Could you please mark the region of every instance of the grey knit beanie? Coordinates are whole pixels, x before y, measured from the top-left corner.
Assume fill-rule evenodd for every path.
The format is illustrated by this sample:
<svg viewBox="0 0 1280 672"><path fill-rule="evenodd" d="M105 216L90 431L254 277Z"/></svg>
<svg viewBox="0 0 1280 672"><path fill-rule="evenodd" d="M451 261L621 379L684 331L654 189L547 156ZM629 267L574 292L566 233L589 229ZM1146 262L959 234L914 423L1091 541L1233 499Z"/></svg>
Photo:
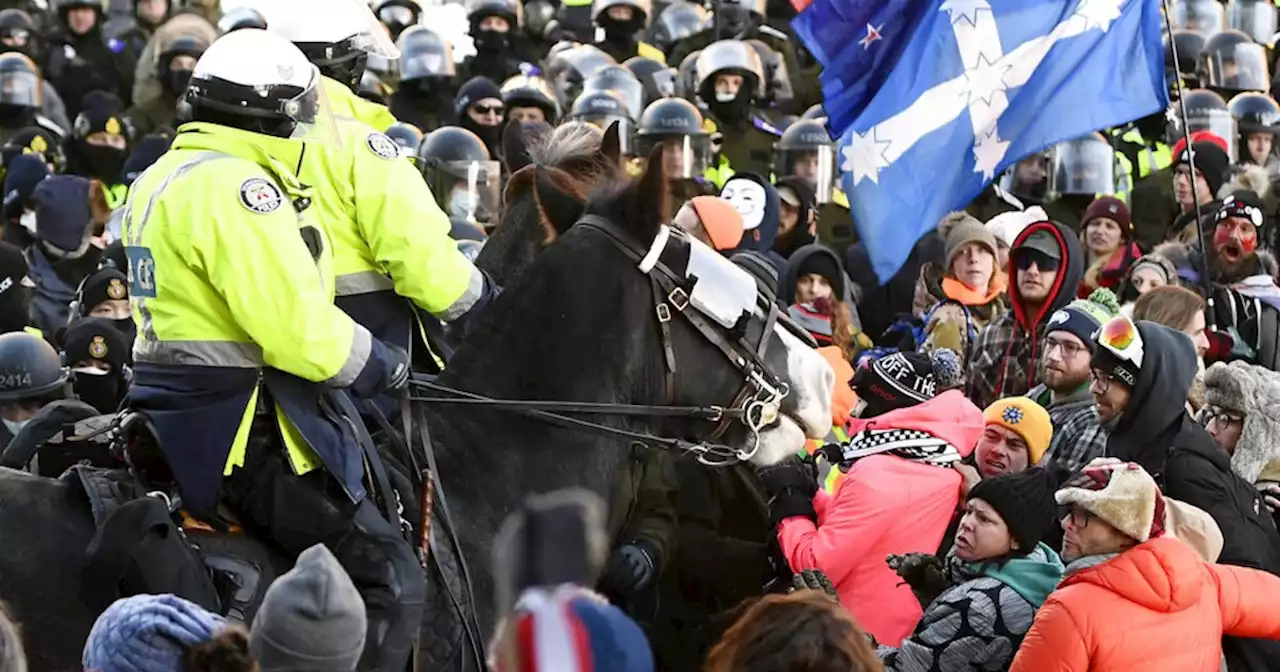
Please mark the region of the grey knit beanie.
<svg viewBox="0 0 1280 672"><path fill-rule="evenodd" d="M328 549L318 543L300 555L294 568L277 579L269 588L253 622L249 648L264 672L354 672L362 653L366 637L367 619L363 600L348 575Z"/></svg>

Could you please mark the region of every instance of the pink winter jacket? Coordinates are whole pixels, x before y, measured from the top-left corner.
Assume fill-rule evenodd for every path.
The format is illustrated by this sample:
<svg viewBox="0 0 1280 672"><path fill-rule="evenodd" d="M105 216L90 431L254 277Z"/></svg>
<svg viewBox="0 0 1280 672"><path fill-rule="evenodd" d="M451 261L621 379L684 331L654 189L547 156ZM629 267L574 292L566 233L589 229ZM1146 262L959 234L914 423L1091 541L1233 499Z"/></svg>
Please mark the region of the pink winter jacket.
<svg viewBox="0 0 1280 672"><path fill-rule="evenodd" d="M935 553L959 501L961 474L949 468L915 462L887 454L869 456L856 461L832 496L820 491L813 501L819 520L817 527L805 517L792 517L781 521L778 532L779 544L793 571L816 568L826 573L837 588L841 603L879 643L896 647L913 631L923 611L910 589L886 564L887 555L914 552ZM853 419L850 435L872 426L877 429L896 428L924 431L945 440L967 457L973 450L985 427L982 412L959 391L952 389L919 406L894 411L872 419Z"/></svg>

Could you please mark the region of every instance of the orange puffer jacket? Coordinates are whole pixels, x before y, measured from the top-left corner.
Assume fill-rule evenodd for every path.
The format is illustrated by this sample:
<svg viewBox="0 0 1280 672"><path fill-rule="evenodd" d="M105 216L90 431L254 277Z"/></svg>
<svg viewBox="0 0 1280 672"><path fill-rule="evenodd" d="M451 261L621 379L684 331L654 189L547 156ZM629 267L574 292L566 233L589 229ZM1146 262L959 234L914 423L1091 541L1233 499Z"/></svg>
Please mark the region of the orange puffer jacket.
<svg viewBox="0 0 1280 672"><path fill-rule="evenodd" d="M1041 607L1014 660L1010 672L1127 672L1135 670L1159 670L1163 672L1215 672L1220 669L1222 634L1280 640L1280 609L1275 608L1276 595L1280 595L1280 578L1258 570L1204 563L1191 548L1174 539L1162 537L1143 543L1102 564L1069 574Z"/></svg>

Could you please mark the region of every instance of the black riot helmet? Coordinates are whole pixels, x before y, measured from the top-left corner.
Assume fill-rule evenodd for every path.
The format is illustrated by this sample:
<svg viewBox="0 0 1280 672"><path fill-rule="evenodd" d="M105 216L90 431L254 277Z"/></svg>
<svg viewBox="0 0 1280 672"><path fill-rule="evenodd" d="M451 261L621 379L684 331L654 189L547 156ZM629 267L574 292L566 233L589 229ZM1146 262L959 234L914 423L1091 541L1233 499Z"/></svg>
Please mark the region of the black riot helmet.
<svg viewBox="0 0 1280 672"><path fill-rule="evenodd" d="M673 45L702 31L710 20L710 14L706 8L699 4L685 0L676 0L660 12L650 28L650 40L657 48L669 53Z"/></svg>
<svg viewBox="0 0 1280 672"><path fill-rule="evenodd" d="M644 103L646 107L656 100L674 96L676 71L665 64L654 59L642 56L634 56L621 64L626 68L640 81L644 92Z"/></svg>
<svg viewBox="0 0 1280 672"><path fill-rule="evenodd" d="M715 22L718 32L714 37L718 39L744 39L754 35L757 27L763 23L766 15L767 0L720 0L717 13L719 20Z"/></svg>
<svg viewBox="0 0 1280 672"><path fill-rule="evenodd" d="M439 34L423 26L412 26L403 31L397 40L397 46L400 52L400 82L404 83L425 79L444 79L453 78L456 74L456 67L450 42Z"/></svg>
<svg viewBox="0 0 1280 672"><path fill-rule="evenodd" d="M465 220L477 224L497 224L499 207L500 164L492 159L484 142L471 131L457 126L444 126L433 131L425 137L417 151L419 165L438 204L452 218Z"/></svg>
<svg viewBox="0 0 1280 672"><path fill-rule="evenodd" d="M163 87L175 98L180 97L189 83L190 75L196 61L202 56L206 49L206 45L198 39L192 36L179 34L162 46L157 59L157 75ZM190 68L181 68L175 71L171 71L174 61L181 56L186 56L194 59Z"/></svg>
<svg viewBox="0 0 1280 672"><path fill-rule="evenodd" d="M651 0L594 0L592 4L591 17L594 24L598 26L603 26L613 21L608 15L610 9L614 7L629 7L632 11L632 18L627 24L632 33L643 29L647 26L652 13L652 7Z"/></svg>
<svg viewBox="0 0 1280 672"><path fill-rule="evenodd" d="M638 119L644 108L644 87L630 70L620 65L612 65L602 69L585 80L583 88L583 94L598 91L608 91L613 93L625 103L628 117L633 121Z"/></svg>
<svg viewBox="0 0 1280 672"><path fill-rule="evenodd" d="M13 332L0 335L0 404L30 400L64 398L68 393L70 375L59 354L52 346L41 338L24 332Z"/></svg>
<svg viewBox="0 0 1280 672"><path fill-rule="evenodd" d="M502 100L507 109L509 115L512 107L536 107L542 110L546 122L553 125L558 121L560 114L560 108L553 91L548 83L541 76L526 74L521 74L509 78L501 84Z"/></svg>
<svg viewBox="0 0 1280 672"><path fill-rule="evenodd" d="M1226 30L1208 37L1198 62L1198 72L1203 85L1228 95L1243 91L1268 91L1271 82L1266 51L1264 47L1254 42L1248 34L1238 30Z"/></svg>
<svg viewBox="0 0 1280 672"><path fill-rule="evenodd" d="M25 108L35 110L41 108L43 99L43 84L38 68L26 55L15 52L0 54L0 105L15 108Z"/></svg>
<svg viewBox="0 0 1280 672"><path fill-rule="evenodd" d="M397 122L388 127L384 133L405 150L405 156L416 156L418 150L422 143L424 136L423 132L415 125L403 122Z"/></svg>
<svg viewBox="0 0 1280 672"><path fill-rule="evenodd" d="M552 22L556 19L557 6L546 0L531 0L524 5L525 35L535 42L544 42L551 39L550 30Z"/></svg>
<svg viewBox="0 0 1280 672"><path fill-rule="evenodd" d="M1241 162L1246 162L1265 167L1274 164L1273 159L1280 149L1280 143L1275 143L1275 136L1280 133L1280 106L1266 94L1247 92L1236 95L1228 105L1231 115L1235 119L1239 135L1237 143L1237 156ZM1271 136L1271 140L1261 139L1265 144L1259 150L1260 155L1256 155L1250 148L1251 137L1259 134ZM1265 149L1268 143L1271 149Z"/></svg>
<svg viewBox="0 0 1280 672"><path fill-rule="evenodd" d="M28 53L35 53L36 46L34 43L38 36L38 29L30 14L20 9L10 8L8 9L0 10L0 38L19 40L24 46L19 49ZM20 48L0 44L0 49L12 50Z"/></svg>
<svg viewBox="0 0 1280 672"><path fill-rule="evenodd" d="M801 120L790 124L775 144L773 172L778 177L792 175L805 179L815 191L817 202L821 204L829 202L839 178L835 158L835 144L830 137L823 121L815 120Z"/></svg>
<svg viewBox="0 0 1280 672"><path fill-rule="evenodd" d="M1225 13L1223 5L1219 0L1180 0L1174 4L1173 25L1175 29L1193 30L1211 34L1223 30L1227 27Z"/></svg>
<svg viewBox="0 0 1280 672"><path fill-rule="evenodd" d="M1172 34L1172 40L1165 38L1165 56L1166 72L1171 82L1175 63L1174 55L1176 54L1177 71L1182 77L1184 85L1190 88L1196 88L1200 85L1197 71L1199 63L1199 56L1202 51L1207 40L1207 34L1198 31L1186 30L1175 30Z"/></svg>
<svg viewBox="0 0 1280 672"><path fill-rule="evenodd" d="M617 64L613 57L593 45L570 45L560 49L553 48L547 58L546 78L551 85L562 109L570 106L575 98L582 92L584 81L604 68Z"/></svg>
<svg viewBox="0 0 1280 672"><path fill-rule="evenodd" d="M582 93L575 101L568 116L570 120L589 123L604 131L614 124L618 124L618 133L621 154L629 156L633 155L631 140L635 127L626 103L616 93L606 90L596 90Z"/></svg>
<svg viewBox="0 0 1280 672"><path fill-rule="evenodd" d="M695 74L697 82L697 92L703 101L710 103L716 100L715 84L717 75L732 74L742 76L744 80L739 95L745 93L757 101L762 97L765 78L762 64L756 50L741 40L729 39L714 42L701 51L695 63Z"/></svg>
<svg viewBox="0 0 1280 672"><path fill-rule="evenodd" d="M1175 141L1189 132L1208 131L1223 138L1227 143L1234 162L1237 136L1236 122L1231 113L1225 100L1216 92L1205 89L1198 89L1186 93L1183 104L1186 110L1187 128L1184 132L1180 113L1173 117L1166 131L1166 137Z"/></svg>
<svg viewBox="0 0 1280 672"><path fill-rule="evenodd" d="M106 13L106 0L55 0L53 3L53 8L62 26L68 26L68 14L71 10L84 8L93 9L97 15L97 21L94 26L95 30L102 28L103 19Z"/></svg>
<svg viewBox="0 0 1280 672"><path fill-rule="evenodd" d="M219 20L217 26L219 33L223 35L237 30L250 28L267 30L267 22L261 13L250 7L238 7L225 12Z"/></svg>
<svg viewBox="0 0 1280 672"><path fill-rule="evenodd" d="M709 165L710 157L710 134L704 129L702 116L693 104L681 98L664 98L649 104L641 117L636 135L636 156L648 157L657 145L663 145L664 174L669 179L691 179L701 177Z"/></svg>
<svg viewBox="0 0 1280 672"><path fill-rule="evenodd" d="M801 120L824 119L827 117L825 110L820 103L813 105L806 109L800 117Z"/></svg>
<svg viewBox="0 0 1280 672"><path fill-rule="evenodd" d="M378 19L388 30L392 39L398 39L402 33L410 27L419 24L422 16L422 8L412 0L383 0L376 5L374 12Z"/></svg>
<svg viewBox="0 0 1280 672"><path fill-rule="evenodd" d="M472 33L476 31L480 22L485 18L492 16L502 17L508 21L511 34L523 26L522 17L522 8L518 0L466 0L465 5Z"/></svg>
<svg viewBox="0 0 1280 672"><path fill-rule="evenodd" d="M1277 8L1273 0L1232 0L1227 5L1227 25L1232 29L1239 30L1247 34L1257 43L1266 45L1271 43L1277 30Z"/></svg>

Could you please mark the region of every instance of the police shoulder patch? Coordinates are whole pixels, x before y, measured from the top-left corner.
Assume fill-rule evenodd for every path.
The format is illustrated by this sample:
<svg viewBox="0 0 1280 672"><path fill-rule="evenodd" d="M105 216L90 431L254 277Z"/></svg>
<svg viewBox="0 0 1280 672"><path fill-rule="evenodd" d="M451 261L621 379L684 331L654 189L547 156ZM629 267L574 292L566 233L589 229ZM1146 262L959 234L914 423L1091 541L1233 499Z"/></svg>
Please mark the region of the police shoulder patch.
<svg viewBox="0 0 1280 672"><path fill-rule="evenodd" d="M372 132L367 136L366 143L370 150L377 156L387 159L394 159L401 157L400 146L388 136L379 132Z"/></svg>
<svg viewBox="0 0 1280 672"><path fill-rule="evenodd" d="M239 200L246 209L257 214L267 214L275 211L283 204L284 198L278 187L269 180L261 177L254 177L245 180L239 187Z"/></svg>

